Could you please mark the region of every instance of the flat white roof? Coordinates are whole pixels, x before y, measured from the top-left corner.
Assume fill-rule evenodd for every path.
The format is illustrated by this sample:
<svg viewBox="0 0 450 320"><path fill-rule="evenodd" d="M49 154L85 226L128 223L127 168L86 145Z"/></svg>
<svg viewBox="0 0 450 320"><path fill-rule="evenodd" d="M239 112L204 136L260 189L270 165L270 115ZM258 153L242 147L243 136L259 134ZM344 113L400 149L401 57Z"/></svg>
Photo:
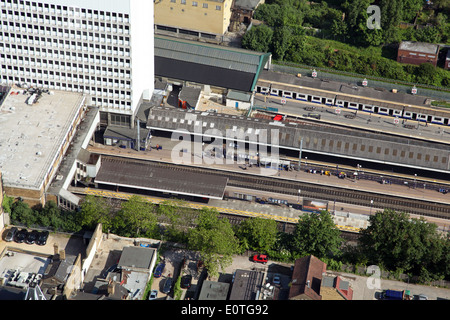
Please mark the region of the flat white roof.
<svg viewBox="0 0 450 320"><path fill-rule="evenodd" d="M53 164L72 124L77 113L83 105L85 96L80 93L57 91L51 91L51 94L44 92L36 104L30 105L26 103L31 94L22 94L23 89L13 87L10 94L0 106L0 170L3 175L3 181L5 186L39 190L45 178L50 171Z"/></svg>

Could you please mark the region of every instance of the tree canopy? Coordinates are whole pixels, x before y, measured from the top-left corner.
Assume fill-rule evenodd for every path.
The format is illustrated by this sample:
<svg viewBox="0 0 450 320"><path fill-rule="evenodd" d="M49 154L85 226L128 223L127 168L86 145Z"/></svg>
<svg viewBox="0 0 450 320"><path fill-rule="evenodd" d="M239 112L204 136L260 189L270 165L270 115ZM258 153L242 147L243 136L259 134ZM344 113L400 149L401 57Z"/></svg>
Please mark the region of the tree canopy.
<svg viewBox="0 0 450 320"><path fill-rule="evenodd" d="M272 53L275 61L296 63L319 68L324 67L363 75L443 87L448 87L450 80L450 72L440 67L427 72L429 76L421 76L419 67L397 62L393 47L401 41L418 41L432 43L450 43L450 14L447 0L434 1L432 8L420 0L383 0L376 3L380 10L380 21L374 20L381 28L369 28L367 23L377 16L366 9L375 2L371 0L332 0L317 2L311 2L304 0L268 0L263 4L259 5L254 14L255 19L263 21L262 25L253 26L243 38L242 47L247 49ZM420 28L412 27L413 23L421 24Z"/></svg>
<svg viewBox="0 0 450 320"><path fill-rule="evenodd" d="M243 221L241 223L237 228L236 235L239 240L243 249L258 251L258 252L265 253L269 252L274 246L277 240L277 236L278 232L277 227L277 223L275 220L267 219L257 217L255 218L250 218Z"/></svg>
<svg viewBox="0 0 450 320"><path fill-rule="evenodd" d="M320 214L313 213L301 215L294 231L293 236L292 250L299 256L303 256L311 254L319 258L323 258L339 254L342 239L340 235L340 231L335 224L330 213L326 211L322 211Z"/></svg>
<svg viewBox="0 0 450 320"><path fill-rule="evenodd" d="M419 274L425 270L430 271L439 277L443 277L448 274L449 247L450 243L449 238L445 238L438 234L436 225L429 223L422 218L411 218L408 214L386 209L388 210L380 211L369 218L370 226L363 230L360 244L363 253L371 263L383 266L389 270L400 270Z"/></svg>
<svg viewBox="0 0 450 320"><path fill-rule="evenodd" d="M231 264L233 255L239 253L239 243L237 238L236 238L231 225L228 219L220 219L218 216L218 212L214 209L204 208L200 210L196 227L190 230L188 237L188 241L189 247L193 250L198 251L205 266L211 276L217 276L220 270Z"/></svg>

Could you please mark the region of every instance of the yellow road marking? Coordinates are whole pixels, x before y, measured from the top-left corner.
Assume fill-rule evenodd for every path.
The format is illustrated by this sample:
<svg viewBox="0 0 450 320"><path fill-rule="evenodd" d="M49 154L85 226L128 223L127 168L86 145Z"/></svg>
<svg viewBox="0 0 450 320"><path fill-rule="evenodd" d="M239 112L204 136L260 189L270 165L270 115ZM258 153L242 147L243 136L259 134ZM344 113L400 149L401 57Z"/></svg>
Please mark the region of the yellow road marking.
<svg viewBox="0 0 450 320"><path fill-rule="evenodd" d="M200 209L204 208L215 209L221 213L227 213L241 215L245 216L258 217L280 221L292 223L298 223L298 218L293 218L253 212L229 208L225 208L206 205L190 203L186 202L184 206L189 208L196 209ZM114 198L118 199L127 200L133 195L124 193L87 188L85 189L75 191L84 194L97 196ZM339 230L345 231L349 231L359 233L361 229L356 227L336 225ZM150 202L155 204L159 204L167 200L151 197L147 197L143 196L146 200Z"/></svg>

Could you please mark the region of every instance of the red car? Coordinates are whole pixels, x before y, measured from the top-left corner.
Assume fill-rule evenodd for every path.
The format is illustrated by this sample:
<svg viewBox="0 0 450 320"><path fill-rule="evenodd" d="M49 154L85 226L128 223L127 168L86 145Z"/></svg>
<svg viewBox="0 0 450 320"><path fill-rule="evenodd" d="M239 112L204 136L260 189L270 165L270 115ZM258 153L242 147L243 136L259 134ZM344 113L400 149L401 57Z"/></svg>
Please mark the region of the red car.
<svg viewBox="0 0 450 320"><path fill-rule="evenodd" d="M265 264L268 262L268 258L267 255L259 254L252 256L253 263L254 262L259 262Z"/></svg>

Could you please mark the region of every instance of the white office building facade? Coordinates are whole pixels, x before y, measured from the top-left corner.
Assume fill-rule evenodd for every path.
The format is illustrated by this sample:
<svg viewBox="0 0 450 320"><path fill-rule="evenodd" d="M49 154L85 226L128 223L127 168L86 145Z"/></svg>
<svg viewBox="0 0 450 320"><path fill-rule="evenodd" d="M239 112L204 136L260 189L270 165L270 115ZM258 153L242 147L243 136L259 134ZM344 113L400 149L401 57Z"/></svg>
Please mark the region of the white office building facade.
<svg viewBox="0 0 450 320"><path fill-rule="evenodd" d="M153 91L154 77L153 0L0 0L0 83L9 85L18 84L41 88L85 93L91 97L91 105L100 107L101 111L114 114L114 121L120 122L121 115L133 115L141 99L149 99Z"/></svg>

